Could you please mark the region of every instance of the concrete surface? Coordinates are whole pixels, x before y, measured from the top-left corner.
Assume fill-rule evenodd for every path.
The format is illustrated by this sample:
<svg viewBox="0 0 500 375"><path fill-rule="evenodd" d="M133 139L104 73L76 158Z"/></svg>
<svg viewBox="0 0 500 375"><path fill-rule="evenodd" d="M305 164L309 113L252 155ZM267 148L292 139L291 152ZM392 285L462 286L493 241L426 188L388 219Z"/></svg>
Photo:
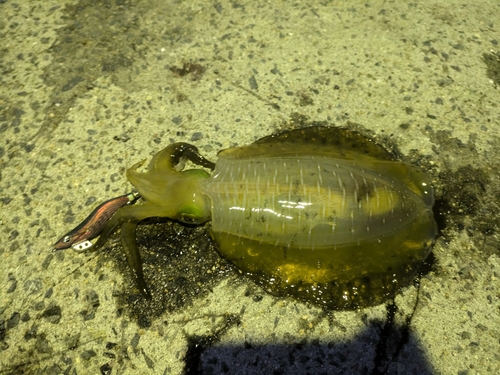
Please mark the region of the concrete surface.
<svg viewBox="0 0 500 375"><path fill-rule="evenodd" d="M16 1L0 0L0 278L0 374L183 374L500 374L499 126L500 122L500 7L497 1L371 1L312 1L308 2L220 1ZM166 221L142 226L142 249L166 230L165 241L178 241L156 257L179 262L174 268L187 276L165 277L165 288L177 297L148 307L135 293L118 244L97 253L51 252L51 244L83 219L99 202L131 190L123 173L129 165L148 157L175 140L196 144L213 161L218 149L246 144L278 130L315 122L351 127L400 152L403 159L422 166L432 174L437 193L436 215L442 229L429 266L422 277L385 305L354 311L326 311L294 300L271 297L219 259L206 237L206 228L186 228ZM178 248L189 252L206 267L193 273ZM145 271L150 279L163 270L150 261Z"/></svg>

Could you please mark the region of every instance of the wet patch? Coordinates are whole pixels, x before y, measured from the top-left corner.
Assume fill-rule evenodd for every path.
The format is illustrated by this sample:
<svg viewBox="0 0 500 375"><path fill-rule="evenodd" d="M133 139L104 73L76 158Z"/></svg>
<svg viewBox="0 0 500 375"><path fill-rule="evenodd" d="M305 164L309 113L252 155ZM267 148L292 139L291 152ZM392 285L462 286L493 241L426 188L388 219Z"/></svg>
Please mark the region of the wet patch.
<svg viewBox="0 0 500 375"><path fill-rule="evenodd" d="M496 52L489 53L484 53L482 57L483 57L483 62L486 64L487 68L486 74L488 78L492 80L496 87L500 86L500 53Z"/></svg>
<svg viewBox="0 0 500 375"><path fill-rule="evenodd" d="M465 143L458 139L453 137L446 131L429 131L430 137L434 144L435 158L441 165L440 170L431 171L435 177L437 194L435 209L436 217L442 234L448 242L459 231L465 230L475 243L478 249L483 249L485 258L493 253L500 254L500 241L496 236L500 227L500 218L497 214L500 210L500 186L492 181L494 177L500 174L500 155L495 148L488 151L489 156L486 160L477 150L474 133L470 135L469 141ZM500 140L493 136L492 144L498 144Z"/></svg>
<svg viewBox="0 0 500 375"><path fill-rule="evenodd" d="M101 77L109 77L113 83L124 88L128 91L133 91L135 87L129 87L128 83L131 73L130 68L141 55L141 48L144 36L138 23L135 6L132 2L126 1L100 3L98 7L93 0L83 0L75 4L66 5L64 12L65 25L57 30L58 37L50 49L54 61L46 67L43 76L45 83L53 88L50 100L52 104L45 109L46 117L40 132L50 132L66 119L68 111L73 107L77 98L92 90L97 79Z"/></svg>
<svg viewBox="0 0 500 375"><path fill-rule="evenodd" d="M180 67L173 66L168 69L175 74L180 77L186 77L186 76L190 77L192 81L196 81L200 79L206 69L203 65L197 63L187 62Z"/></svg>
<svg viewBox="0 0 500 375"><path fill-rule="evenodd" d="M224 279L234 274L232 266L217 253L208 233L209 226L192 227L184 226L172 221L159 221L150 220L144 222L137 227L137 241L143 264L145 278L152 295L152 300L148 300L137 290L133 280L121 246L114 246L108 255L114 258L123 276L131 280L123 290L116 292L118 312L123 311L142 327L149 327L153 320L166 312L172 312L190 306L195 299L204 298Z"/></svg>

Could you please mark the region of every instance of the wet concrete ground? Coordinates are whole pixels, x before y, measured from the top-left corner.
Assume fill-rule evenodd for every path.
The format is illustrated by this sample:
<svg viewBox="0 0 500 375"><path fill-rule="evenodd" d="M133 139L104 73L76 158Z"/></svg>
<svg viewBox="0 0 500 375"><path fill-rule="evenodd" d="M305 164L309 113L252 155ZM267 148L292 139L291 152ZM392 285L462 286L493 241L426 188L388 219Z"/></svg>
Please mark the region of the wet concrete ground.
<svg viewBox="0 0 500 375"><path fill-rule="evenodd" d="M114 1L42 2L0 0L0 280L0 373L207 374L236 373L255 374L494 374L500 372L499 128L500 118L500 8L496 2L425 1L414 3L392 2L225 2ZM353 311L327 311L292 299L272 297L241 275L217 254L205 228L188 228L165 220L142 225L138 233L147 277L162 293L153 303L146 303L136 291L117 241L98 253L51 252L53 242L81 221L99 202L132 190L124 175L126 168L175 141L191 142L213 161L219 149L247 144L281 129L319 123L354 128L388 148L397 148L402 159L421 166L432 175L437 197L436 215L441 231L428 266L420 278L384 305Z"/></svg>

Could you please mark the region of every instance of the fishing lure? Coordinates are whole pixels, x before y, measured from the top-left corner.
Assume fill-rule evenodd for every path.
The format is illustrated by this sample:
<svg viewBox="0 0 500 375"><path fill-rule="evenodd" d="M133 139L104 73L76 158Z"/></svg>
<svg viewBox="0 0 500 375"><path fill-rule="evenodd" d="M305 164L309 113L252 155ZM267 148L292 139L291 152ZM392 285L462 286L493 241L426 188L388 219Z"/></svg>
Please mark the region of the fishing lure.
<svg viewBox="0 0 500 375"><path fill-rule="evenodd" d="M136 170L144 161L134 164L127 172L127 177L143 199L139 204L120 208L104 226L101 234L93 249L101 248L116 228L121 227L122 244L135 281L143 295L151 298L143 273L140 255L135 242L135 229L138 222L149 217L164 217L190 224L203 224L211 219L211 233L221 255L229 260L245 275L252 279L270 293L279 296L290 296L329 308L346 309L375 305L393 296L400 287L407 285L429 253L436 237L437 229L432 210L434 195L429 176L418 167L398 161L386 150L360 134L346 129L323 127L313 127L288 131L263 138L250 145L222 150L215 164L201 156L195 146L184 143L172 143L153 157L145 173ZM212 174L203 169L183 170L186 159L211 170Z"/></svg>
<svg viewBox="0 0 500 375"><path fill-rule="evenodd" d="M78 251L83 251L88 249L93 246L91 240L100 235L103 227L106 223L117 210L126 205L131 204L139 197L139 194L134 192L110 199L104 202L94 209L90 215L81 223L58 240L54 245L54 251L66 249L70 247Z"/></svg>

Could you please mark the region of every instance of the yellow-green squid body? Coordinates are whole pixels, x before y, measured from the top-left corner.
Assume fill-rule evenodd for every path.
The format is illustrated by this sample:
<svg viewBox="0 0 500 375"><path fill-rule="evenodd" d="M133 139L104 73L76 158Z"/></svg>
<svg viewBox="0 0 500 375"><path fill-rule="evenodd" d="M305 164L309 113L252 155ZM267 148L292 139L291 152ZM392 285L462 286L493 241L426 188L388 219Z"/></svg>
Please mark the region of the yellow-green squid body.
<svg viewBox="0 0 500 375"><path fill-rule="evenodd" d="M137 284L144 295L149 295L135 241L135 228L138 222L149 217L165 217L189 224L201 224L211 219L211 233L221 255L229 260L242 272L272 294L293 297L330 308L355 308L377 304L390 297L410 280L429 253L437 232L432 212L434 197L429 176L415 166L395 160L386 150L357 133L344 129L324 127L312 127L285 132L263 138L251 145L220 151L216 165L202 157L194 146L184 143L171 144L153 157L145 173L137 172L140 162L127 170L127 176L144 200L140 203L119 209L104 228L95 248L101 247L116 227L121 226L122 243ZM212 171L212 175L202 169L182 170L186 159Z"/></svg>

